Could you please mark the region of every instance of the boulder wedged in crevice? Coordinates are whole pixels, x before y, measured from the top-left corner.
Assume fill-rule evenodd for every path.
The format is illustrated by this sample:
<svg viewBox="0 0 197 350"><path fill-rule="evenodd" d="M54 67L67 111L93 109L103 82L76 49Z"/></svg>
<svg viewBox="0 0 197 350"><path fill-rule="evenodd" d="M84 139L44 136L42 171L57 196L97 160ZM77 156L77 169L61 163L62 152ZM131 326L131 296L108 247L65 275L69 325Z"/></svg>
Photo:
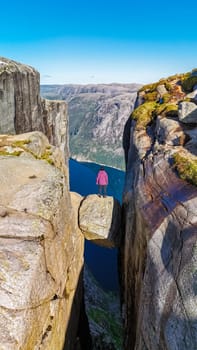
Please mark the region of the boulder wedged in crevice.
<svg viewBox="0 0 197 350"><path fill-rule="evenodd" d="M119 247L121 238L121 207L119 202L114 198L110 196L102 197L97 196L99 195L87 195L81 203L79 210L79 226L84 235L86 239L105 247Z"/></svg>
<svg viewBox="0 0 197 350"><path fill-rule="evenodd" d="M112 206L117 206L116 215L116 220L119 216L120 204L112 197L99 197L96 195L90 195L87 197L83 197L77 193L71 192L72 207L74 208L74 214L78 219L79 229L88 240L99 246L98 248L88 244L86 245L85 259L87 264L91 261L87 257L92 255L91 248L94 250L95 258L92 262L92 265L95 264L95 270L102 271L103 281L106 279L110 280L109 273L117 276L116 266L117 262L112 253L116 254L117 249L111 251L107 248L113 248L115 244L119 244L120 238L120 231L115 232L115 227L110 224L110 212L113 212ZM90 270L92 268L91 263L89 267L85 264L84 269L84 289L85 309L83 314L83 323L80 327L80 335L83 331L83 343L86 342L81 349L88 350L90 345L90 338L88 339L87 329L89 329L92 340L90 349L122 349L122 329L120 309L120 304L119 291L113 288L118 288L113 286L108 283L108 286L102 287L92 274ZM83 233L80 226L80 217L84 223L86 231ZM103 263L99 262L101 257L107 269L103 271ZM86 313L88 318L89 328L83 329L87 322ZM86 199L88 201L82 210L81 217L80 211ZM110 237L109 233L111 225L113 229ZM93 233L88 232L92 228ZM84 340L84 332L87 333ZM112 265L112 255L113 257L113 268ZM106 223L102 226L103 221ZM83 220L86 215L85 222ZM95 210L97 214L95 217ZM120 224L118 219L118 226ZM116 204L113 204L114 200ZM98 251L100 252L98 256Z"/></svg>

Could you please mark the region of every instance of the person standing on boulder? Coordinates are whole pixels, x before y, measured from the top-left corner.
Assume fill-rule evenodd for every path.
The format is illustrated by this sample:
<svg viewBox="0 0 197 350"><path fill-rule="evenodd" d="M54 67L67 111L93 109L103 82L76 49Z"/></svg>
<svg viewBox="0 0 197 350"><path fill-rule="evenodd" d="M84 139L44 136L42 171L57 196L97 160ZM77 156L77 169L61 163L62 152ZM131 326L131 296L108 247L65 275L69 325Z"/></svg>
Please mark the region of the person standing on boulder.
<svg viewBox="0 0 197 350"><path fill-rule="evenodd" d="M96 183L98 186L98 191L99 193L98 194L100 198L103 194L103 197L106 197L107 191L108 179L108 175L104 168L102 167L101 167L97 175L96 182Z"/></svg>

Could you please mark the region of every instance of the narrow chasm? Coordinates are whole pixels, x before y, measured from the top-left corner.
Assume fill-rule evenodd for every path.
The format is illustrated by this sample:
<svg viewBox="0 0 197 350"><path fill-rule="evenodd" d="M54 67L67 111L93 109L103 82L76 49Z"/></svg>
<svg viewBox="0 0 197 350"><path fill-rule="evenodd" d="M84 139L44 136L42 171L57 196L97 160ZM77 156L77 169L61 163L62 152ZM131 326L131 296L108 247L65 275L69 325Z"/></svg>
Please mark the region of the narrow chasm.
<svg viewBox="0 0 197 350"><path fill-rule="evenodd" d="M119 248L107 248L93 243L89 240L85 240L84 267L83 275L84 289L84 298L85 312L87 316L92 341L91 350L122 350L123 330L122 326L120 300L120 295L118 271L118 264ZM85 197L91 194L97 194L96 175L100 167L98 164L87 162L80 162L70 159L69 165L70 173L70 191L76 192ZM109 177L109 185L107 191L107 195L115 198L121 203L125 172L113 168L105 167ZM87 350L86 348L81 345L81 350Z"/></svg>

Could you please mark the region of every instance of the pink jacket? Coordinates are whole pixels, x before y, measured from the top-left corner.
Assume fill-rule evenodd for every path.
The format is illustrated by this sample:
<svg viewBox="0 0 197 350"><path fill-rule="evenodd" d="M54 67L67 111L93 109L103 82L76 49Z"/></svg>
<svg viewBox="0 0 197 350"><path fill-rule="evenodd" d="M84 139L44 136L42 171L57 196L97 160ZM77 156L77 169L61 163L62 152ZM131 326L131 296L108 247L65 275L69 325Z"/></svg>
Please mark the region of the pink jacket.
<svg viewBox="0 0 197 350"><path fill-rule="evenodd" d="M97 186L98 185L108 185L108 176L105 170L100 170L98 173L96 181Z"/></svg>

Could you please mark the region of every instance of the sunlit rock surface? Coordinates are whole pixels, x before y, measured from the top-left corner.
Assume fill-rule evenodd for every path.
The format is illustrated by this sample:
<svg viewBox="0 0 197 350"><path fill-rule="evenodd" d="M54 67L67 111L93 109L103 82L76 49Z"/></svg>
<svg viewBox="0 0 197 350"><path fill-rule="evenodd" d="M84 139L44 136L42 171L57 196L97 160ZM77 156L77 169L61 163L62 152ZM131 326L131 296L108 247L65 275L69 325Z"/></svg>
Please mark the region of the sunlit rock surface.
<svg viewBox="0 0 197 350"><path fill-rule="evenodd" d="M83 200L79 209L79 225L81 230L84 234L85 238L94 242L100 245L108 247L115 247L119 246L121 237L121 229L120 231L121 223L121 208L119 202L115 198L108 196L104 198L97 195L89 195Z"/></svg>
<svg viewBox="0 0 197 350"><path fill-rule="evenodd" d="M190 102L181 102L179 108L179 118L181 122L186 123L193 123L197 124L197 107L196 103Z"/></svg>
<svg viewBox="0 0 197 350"><path fill-rule="evenodd" d="M47 138L41 133L36 132L20 135L10 136L0 135L0 181L1 185L0 198L0 349L5 350L31 350L36 349L59 350L63 348L65 336L66 336L66 350L74 349L74 340L77 332L80 303L80 295L75 306L75 312L73 317L73 301L77 290L83 264L83 256L84 238L78 228L78 222L72 210L68 186L67 170L64 164L64 158L62 152L49 144ZM72 314L72 333L68 331L71 319Z"/></svg>
<svg viewBox="0 0 197 350"><path fill-rule="evenodd" d="M180 117L179 107L186 93L183 88L183 80L189 77L174 76L164 82L169 94L162 100L158 100L157 84L147 85L140 93L140 104L144 104L143 109L136 111L135 118L131 117L131 122L127 124L125 148L127 163L126 181L123 198L123 210L124 244L121 248L122 264L122 311L125 330L124 349L147 350L195 350L197 346L197 273L197 210L196 141L197 133L195 115L190 120L191 114L189 109ZM152 102L154 94L157 100ZM141 107L136 102L136 106Z"/></svg>
<svg viewBox="0 0 197 350"><path fill-rule="evenodd" d="M0 134L18 134L33 131L42 131L48 138L50 143L60 148L64 153L67 158L68 154L68 146L67 131L68 125L67 106L65 102L61 101L50 101L40 98L40 74L32 67L10 60L6 58L0 57Z"/></svg>

